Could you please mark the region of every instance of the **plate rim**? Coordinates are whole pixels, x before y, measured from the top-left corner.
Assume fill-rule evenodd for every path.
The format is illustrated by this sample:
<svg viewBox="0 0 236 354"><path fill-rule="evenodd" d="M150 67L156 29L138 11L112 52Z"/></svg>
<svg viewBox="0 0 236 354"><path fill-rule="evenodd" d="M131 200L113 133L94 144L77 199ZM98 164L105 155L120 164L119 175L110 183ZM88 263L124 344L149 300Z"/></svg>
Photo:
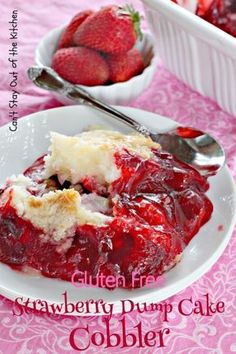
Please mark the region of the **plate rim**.
<svg viewBox="0 0 236 354"><path fill-rule="evenodd" d="M198 268L189 274L171 284L165 286L162 296L158 295L158 303L180 292L191 285L207 272L209 271L211 267L215 264L223 253L231 238L236 222L236 188L234 179L230 170L226 164L222 169L226 173L231 185L233 194L233 215L231 219L230 227L225 235L223 240L218 247L208 259ZM129 111L132 112L136 111L150 115L159 117L159 119L163 119L174 126L179 124L171 118L160 115L160 114L133 107L123 106L112 106L125 112ZM31 119L38 115L47 113L51 111L64 110L75 110L81 107L81 105L75 105L71 106L66 106L58 107L31 113L20 118L18 124L22 120L26 121ZM0 294L13 301L14 301L16 297L22 296L24 298L29 298L33 300L37 299L36 297L28 296L15 291L2 287L0 280ZM141 302L150 303L149 298L153 295L155 288L150 290L150 294L139 294L135 296L135 302ZM83 317L90 316L101 316L105 314L101 313L83 314L73 313L64 313L59 315L72 316L79 316ZM114 314L122 312L116 307L118 307L119 299L114 302L107 302L114 304ZM8 122L0 127L0 131L8 128L9 122ZM3 263L0 263L0 269L2 266L10 268L13 271L9 266ZM62 281L64 280L53 279L49 278L51 280ZM129 294L127 291L127 299L129 299ZM49 304L53 302L46 300ZM61 302L53 301L56 304Z"/></svg>

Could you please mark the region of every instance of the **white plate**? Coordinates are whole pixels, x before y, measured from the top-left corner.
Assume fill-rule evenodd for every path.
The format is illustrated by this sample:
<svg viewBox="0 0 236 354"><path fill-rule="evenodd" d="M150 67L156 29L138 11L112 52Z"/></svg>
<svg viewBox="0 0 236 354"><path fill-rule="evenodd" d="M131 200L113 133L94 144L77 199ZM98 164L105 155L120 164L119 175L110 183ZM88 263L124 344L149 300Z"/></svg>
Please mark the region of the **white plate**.
<svg viewBox="0 0 236 354"><path fill-rule="evenodd" d="M121 311L121 299L129 299L135 302L157 303L180 291L191 284L206 272L215 263L226 247L232 233L236 217L236 194L233 180L226 166L217 176L210 178L210 189L208 194L214 206L214 212L209 222L204 225L185 250L182 261L165 275L165 282L153 289L147 289L143 288L131 291L117 289L113 291L99 288L76 288L69 282L51 279L39 276L35 277L27 275L14 271L9 267L0 263L0 290L2 294L13 300L17 297L46 300L49 304L63 302L62 294L67 290L68 298L71 302L85 301L92 299L102 299L107 303L113 303L113 313ZM76 134L93 124L105 125L126 132L131 131L119 123L114 122L107 116L90 108L79 106L68 106L40 112L30 115L18 121L18 130L14 133L9 130L9 126L0 127L0 183L3 183L6 177L15 174L21 173L26 167L30 166L35 159L47 151L49 144L49 132L54 131L70 135ZM175 126L176 122L158 115L131 108L117 107L122 111L133 117L138 121L145 124L154 131L165 131ZM223 231L218 230L218 225L223 225ZM89 315L84 312L79 315Z"/></svg>

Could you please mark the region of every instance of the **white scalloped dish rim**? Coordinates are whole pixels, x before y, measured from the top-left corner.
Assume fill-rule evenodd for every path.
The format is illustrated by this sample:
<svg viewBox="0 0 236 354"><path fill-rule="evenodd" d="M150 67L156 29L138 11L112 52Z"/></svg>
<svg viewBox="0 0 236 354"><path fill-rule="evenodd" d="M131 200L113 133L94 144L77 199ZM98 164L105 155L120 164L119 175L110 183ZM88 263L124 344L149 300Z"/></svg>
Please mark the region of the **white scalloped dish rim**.
<svg viewBox="0 0 236 354"><path fill-rule="evenodd" d="M200 38L204 38L205 41L209 42L214 45L219 47L222 51L229 50L229 55L236 57L236 52L234 51L236 48L236 38L205 20L175 3L170 0L142 0L143 3L149 6L153 9L157 11L157 7L159 3L167 12L175 17L175 21L180 22L182 27L189 29L189 26L191 26L191 31L194 31L195 36ZM223 48L221 47L223 44Z"/></svg>

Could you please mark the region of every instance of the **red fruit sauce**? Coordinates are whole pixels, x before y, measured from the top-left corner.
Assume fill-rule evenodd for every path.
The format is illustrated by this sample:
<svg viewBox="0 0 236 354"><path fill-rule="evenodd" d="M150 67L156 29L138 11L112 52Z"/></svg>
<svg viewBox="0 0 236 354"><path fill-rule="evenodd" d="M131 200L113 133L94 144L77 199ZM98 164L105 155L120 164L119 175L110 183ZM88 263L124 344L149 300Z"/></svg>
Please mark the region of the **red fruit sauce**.
<svg viewBox="0 0 236 354"><path fill-rule="evenodd" d="M125 150L121 153L116 153L115 157L117 166L121 169L121 176L107 188L99 186L94 180L85 179L81 184L81 194L94 192L109 199L113 217L112 221L104 226L96 226L88 225L78 226L73 239L73 243L66 253L59 253L54 241L45 241L39 236L43 231L34 227L31 222L21 219L10 205L10 200L5 206L0 208L0 260L16 269L21 269L25 266L32 267L48 277L70 280L75 271L86 272L95 279L99 274L116 276L123 275L127 281L125 287L131 288L132 271L140 276L159 275L176 264L176 258L183 250L202 225L210 219L213 208L212 204L205 194L209 187L207 181L197 171L165 152L154 151L155 157L151 159L145 160ZM40 176L44 166L43 158L39 158L31 167L26 170L24 174L32 178L40 185L42 181ZM61 186L57 180L58 188L68 188L69 182ZM139 286L138 281L135 286Z"/></svg>
<svg viewBox="0 0 236 354"><path fill-rule="evenodd" d="M197 15L207 21L219 28L235 37L236 37L236 0L198 0L197 3L196 15ZM177 4L180 2L177 0L171 0ZM186 2L188 5L188 0Z"/></svg>
<svg viewBox="0 0 236 354"><path fill-rule="evenodd" d="M176 128L176 134L181 137L184 138L188 138L192 139L201 136L203 133L201 131L194 129L190 127L181 127L181 126Z"/></svg>
<svg viewBox="0 0 236 354"><path fill-rule="evenodd" d="M203 12L203 10L200 3L197 9L196 14L219 28L235 37L236 37L236 1L234 0L213 0L208 8L206 8Z"/></svg>

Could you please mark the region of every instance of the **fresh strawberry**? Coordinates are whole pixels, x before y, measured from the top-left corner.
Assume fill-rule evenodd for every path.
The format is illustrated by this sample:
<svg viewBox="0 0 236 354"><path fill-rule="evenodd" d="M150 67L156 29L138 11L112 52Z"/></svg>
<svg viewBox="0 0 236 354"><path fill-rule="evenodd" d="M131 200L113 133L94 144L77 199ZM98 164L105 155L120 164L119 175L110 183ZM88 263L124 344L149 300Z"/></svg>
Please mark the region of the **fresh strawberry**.
<svg viewBox="0 0 236 354"><path fill-rule="evenodd" d="M110 54L120 54L129 51L135 44L137 37L141 36L140 25L140 17L139 13L129 6L122 8L115 6L107 6L102 8L87 19L77 30L74 35L74 42L75 44L91 48Z"/></svg>
<svg viewBox="0 0 236 354"><path fill-rule="evenodd" d="M84 21L84 20L92 14L93 14L93 11L89 10L85 10L85 11L80 12L72 18L72 19L69 24L62 33L58 43L58 49L74 46L73 37L74 34L77 29Z"/></svg>
<svg viewBox="0 0 236 354"><path fill-rule="evenodd" d="M52 61L52 67L61 77L70 82L74 84L80 84L89 86L100 85L105 83L109 78L109 69L108 65L101 55L97 52L91 49L86 48L82 47L73 47L60 49L54 54Z"/></svg>
<svg viewBox="0 0 236 354"><path fill-rule="evenodd" d="M131 50L124 54L108 56L107 61L109 65L110 71L110 80L113 82L121 82L129 80L129 79L143 71L144 67L143 61L140 52L135 48L131 49Z"/></svg>

